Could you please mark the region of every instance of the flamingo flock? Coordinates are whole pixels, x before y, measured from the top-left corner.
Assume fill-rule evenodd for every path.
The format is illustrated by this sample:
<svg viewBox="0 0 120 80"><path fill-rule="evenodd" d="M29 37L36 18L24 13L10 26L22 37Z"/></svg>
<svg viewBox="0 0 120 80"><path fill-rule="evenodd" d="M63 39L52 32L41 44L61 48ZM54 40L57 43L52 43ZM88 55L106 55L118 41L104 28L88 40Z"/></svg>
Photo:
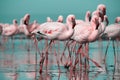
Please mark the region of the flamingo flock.
<svg viewBox="0 0 120 80"><path fill-rule="evenodd" d="M101 4L97 6L96 10L91 13L90 11L87 11L85 16L85 20L77 19L76 20L76 16L73 14L69 14L66 19L66 21L64 24L63 20L64 20L62 15L61 14L58 18L58 20L54 21L49 17L48 16L46 22L39 24L35 19L32 24L31 22L30 24L30 14L26 14L20 21L20 24L18 24L17 20L13 19L13 24L8 24L0 23L0 35L5 36L13 36L17 34L23 34L30 38L34 40L37 49L37 42L41 40L38 40L37 37L39 37L44 40L50 41L46 48L44 49L44 53L42 59L40 59L40 63L42 63L42 65L40 68L40 74L42 73L42 69L44 61L46 64L47 67L48 65L48 55L50 47L54 44L55 44L55 41L64 41L65 43L64 47L65 45L64 51L60 54L62 55L61 58L62 60L64 57L66 48L68 48L69 52L68 59L70 58L70 60L65 61L61 60L61 63L64 62L65 69L66 68L67 68L71 70L75 70L75 66L78 64L79 65L83 65L80 61L84 59L81 58L85 58L89 61L92 61L95 65L97 67L101 70L103 71L104 69L101 64L97 63L96 61L89 57L88 53L89 43L94 42L100 38L104 39L108 39L110 42L111 38L113 40L119 40L120 38L120 26L119 21L120 23L120 16L116 17L115 22L114 24L109 24L108 16L106 14L106 6L103 4ZM71 57L71 53L77 54L78 55L82 55L82 56L79 61L79 58L78 57L73 60ZM109 41L106 49L104 61L106 58L107 52L109 44ZM76 45L79 45L78 49L76 49ZM114 52L114 56L116 60L116 55ZM60 60L58 60L58 66L60 62L59 62ZM46 66L46 70L47 72L47 68ZM86 46L83 47L83 45L84 45ZM83 48L84 48L86 49L84 50ZM86 64L89 65L89 64L90 63ZM116 62L115 63L116 65Z"/></svg>

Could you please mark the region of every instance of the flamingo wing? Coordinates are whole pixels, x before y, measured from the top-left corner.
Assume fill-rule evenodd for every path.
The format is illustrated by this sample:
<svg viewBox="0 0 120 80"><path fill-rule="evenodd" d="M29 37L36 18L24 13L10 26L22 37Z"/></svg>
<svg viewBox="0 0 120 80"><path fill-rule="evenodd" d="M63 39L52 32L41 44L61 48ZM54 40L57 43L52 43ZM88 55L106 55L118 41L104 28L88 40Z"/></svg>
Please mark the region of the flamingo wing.
<svg viewBox="0 0 120 80"><path fill-rule="evenodd" d="M56 22L46 22L48 23L41 24L40 28L41 27L39 30L42 37L49 39L56 39L62 32L64 28L64 25L62 23Z"/></svg>

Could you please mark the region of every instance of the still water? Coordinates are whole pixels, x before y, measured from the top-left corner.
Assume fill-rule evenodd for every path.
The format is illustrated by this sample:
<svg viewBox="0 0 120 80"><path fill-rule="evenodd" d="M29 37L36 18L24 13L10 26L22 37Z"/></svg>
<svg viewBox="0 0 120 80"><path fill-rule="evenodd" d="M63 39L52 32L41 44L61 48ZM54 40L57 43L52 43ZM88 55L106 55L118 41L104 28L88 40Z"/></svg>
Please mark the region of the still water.
<svg viewBox="0 0 120 80"><path fill-rule="evenodd" d="M89 63L90 66L88 70L87 70L84 68L81 69L79 65L77 63L76 67L76 70L75 70L71 72L71 70L64 67L64 66L60 61L60 57L64 48L65 45L64 44L65 42L56 41L56 43L50 48L48 58L48 70L46 70L46 65L47 64L43 63L43 70L42 74L39 74L39 67L40 67L39 63L41 56L43 50L43 53L46 45L47 45L46 42L48 41L42 40L38 42L39 53L36 49L32 39L27 39L26 37L14 36L13 38L9 37L4 37L0 36L0 76L0 80L120 80L120 58L119 60L120 54L120 42L115 42L116 63L116 65L114 64L115 62L114 52L113 48L112 41L110 41L110 46L109 46L105 64L102 62L104 62L103 60L105 53L106 48L108 41L97 41L89 44L89 54L90 58L91 58L97 62L105 69L105 65L106 63L107 71L98 71L98 69L90 60ZM74 63L76 57L74 53L71 53L72 59ZM65 53L66 56L68 56L68 50L66 50ZM64 58L63 61L64 62L65 62L69 59ZM76 47L77 49L78 47L78 43Z"/></svg>

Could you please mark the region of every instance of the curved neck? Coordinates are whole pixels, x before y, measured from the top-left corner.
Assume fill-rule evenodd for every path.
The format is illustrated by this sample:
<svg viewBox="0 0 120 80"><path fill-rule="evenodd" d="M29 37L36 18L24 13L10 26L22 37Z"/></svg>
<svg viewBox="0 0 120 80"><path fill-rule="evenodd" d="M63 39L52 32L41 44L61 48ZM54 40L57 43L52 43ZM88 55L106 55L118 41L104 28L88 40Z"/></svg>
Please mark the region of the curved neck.
<svg viewBox="0 0 120 80"><path fill-rule="evenodd" d="M86 22L90 22L91 18L91 17L90 13L87 12L85 16L85 20Z"/></svg>
<svg viewBox="0 0 120 80"><path fill-rule="evenodd" d="M97 28L97 24L94 24L96 23L92 21L90 22L93 29L96 30Z"/></svg>

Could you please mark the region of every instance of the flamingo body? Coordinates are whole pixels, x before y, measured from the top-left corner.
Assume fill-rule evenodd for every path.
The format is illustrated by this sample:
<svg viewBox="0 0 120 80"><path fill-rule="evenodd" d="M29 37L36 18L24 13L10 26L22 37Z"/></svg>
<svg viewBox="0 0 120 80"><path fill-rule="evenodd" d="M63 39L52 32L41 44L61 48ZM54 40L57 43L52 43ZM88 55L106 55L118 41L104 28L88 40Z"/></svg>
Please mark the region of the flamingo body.
<svg viewBox="0 0 120 80"><path fill-rule="evenodd" d="M113 38L120 37L120 24L115 23L117 24L112 24L106 27L106 28L103 34L103 37L108 38Z"/></svg>
<svg viewBox="0 0 120 80"><path fill-rule="evenodd" d="M66 24L58 22L46 22L40 25L37 29L32 32L33 33L37 34L43 37L44 38L46 38L52 40L65 40L69 38L73 35L74 30L73 27L75 24L75 16L73 15L69 15L67 18L66 22L68 23Z"/></svg>
<svg viewBox="0 0 120 80"><path fill-rule="evenodd" d="M13 24L9 25L4 25L2 28L2 35L7 36L11 36L15 34L17 34L18 30L18 28L17 21L15 20L13 20Z"/></svg>

